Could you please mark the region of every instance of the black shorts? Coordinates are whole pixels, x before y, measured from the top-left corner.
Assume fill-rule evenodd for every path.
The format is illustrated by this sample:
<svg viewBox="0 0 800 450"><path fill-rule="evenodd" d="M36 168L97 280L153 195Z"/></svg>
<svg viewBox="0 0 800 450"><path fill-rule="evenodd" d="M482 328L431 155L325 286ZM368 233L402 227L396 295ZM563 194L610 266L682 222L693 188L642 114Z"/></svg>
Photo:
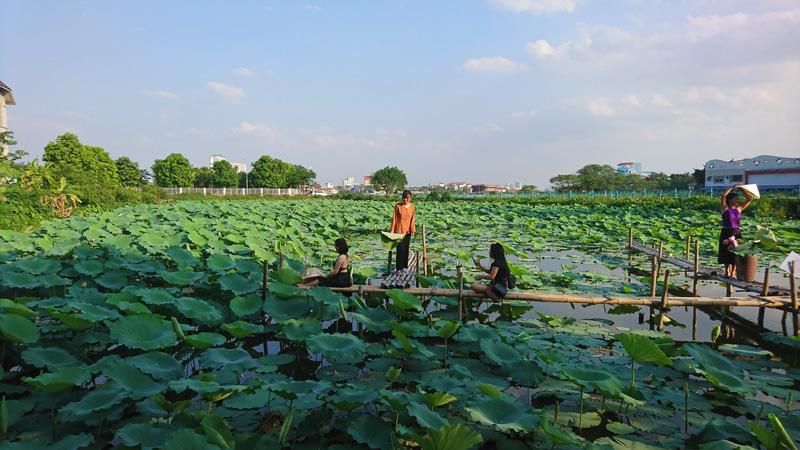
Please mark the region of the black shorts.
<svg viewBox="0 0 800 450"><path fill-rule="evenodd" d="M336 275L332 277L327 277L320 279L319 285L329 287L348 287L352 286L352 284L349 272L341 272Z"/></svg>
<svg viewBox="0 0 800 450"><path fill-rule="evenodd" d="M736 255L729 250L727 245L722 242L732 236L734 236L738 241L742 236L739 228L729 228L725 227L721 229L719 240L718 257L718 263L728 265L735 264L736 259Z"/></svg>

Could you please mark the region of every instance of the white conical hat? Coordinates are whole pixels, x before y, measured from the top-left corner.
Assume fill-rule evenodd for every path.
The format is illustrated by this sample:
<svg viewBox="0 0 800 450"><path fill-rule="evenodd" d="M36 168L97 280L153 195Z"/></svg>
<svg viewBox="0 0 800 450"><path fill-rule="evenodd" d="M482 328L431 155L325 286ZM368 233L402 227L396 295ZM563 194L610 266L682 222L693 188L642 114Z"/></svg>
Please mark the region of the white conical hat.
<svg viewBox="0 0 800 450"><path fill-rule="evenodd" d="M758 187L756 184L747 184L745 185L739 186L740 189L747 192L751 194L753 198L758 199L760 198L760 195Z"/></svg>

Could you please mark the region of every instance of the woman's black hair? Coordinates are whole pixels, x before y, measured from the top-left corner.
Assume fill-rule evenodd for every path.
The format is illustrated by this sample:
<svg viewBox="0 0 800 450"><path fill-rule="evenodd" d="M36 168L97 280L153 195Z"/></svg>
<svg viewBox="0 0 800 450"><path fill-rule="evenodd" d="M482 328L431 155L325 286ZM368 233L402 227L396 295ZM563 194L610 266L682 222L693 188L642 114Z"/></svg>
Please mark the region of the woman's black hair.
<svg viewBox="0 0 800 450"><path fill-rule="evenodd" d="M407 197L410 197L412 194L410 190L404 190L402 193L402 194L401 198L404 199Z"/></svg>
<svg viewBox="0 0 800 450"><path fill-rule="evenodd" d="M737 193L733 192L730 193L726 195L726 205L730 205L733 200L738 200L739 197Z"/></svg>
<svg viewBox="0 0 800 450"><path fill-rule="evenodd" d="M500 271L506 275L510 274L510 271L505 255L504 247L499 243L493 243L490 247L489 255L494 261L498 266Z"/></svg>
<svg viewBox="0 0 800 450"><path fill-rule="evenodd" d="M344 238L337 238L334 244L337 252L341 255L347 255L349 250L348 244Z"/></svg>

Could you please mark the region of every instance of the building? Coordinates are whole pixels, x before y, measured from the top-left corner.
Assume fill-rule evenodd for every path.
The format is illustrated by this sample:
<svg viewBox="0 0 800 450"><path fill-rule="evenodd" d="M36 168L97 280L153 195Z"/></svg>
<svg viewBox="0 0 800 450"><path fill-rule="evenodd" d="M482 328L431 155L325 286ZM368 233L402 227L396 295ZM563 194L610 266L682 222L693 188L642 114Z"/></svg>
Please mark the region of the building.
<svg viewBox="0 0 800 450"><path fill-rule="evenodd" d="M371 181L372 175L368 175L370 176L364 176L363 179L363 185L366 186L371 186Z"/></svg>
<svg viewBox="0 0 800 450"><path fill-rule="evenodd" d="M246 173L247 171L247 165L244 163L240 163L232 162L234 163L230 163L236 171L238 173Z"/></svg>
<svg viewBox="0 0 800 450"><path fill-rule="evenodd" d="M7 113L6 109L7 105L16 105L15 100L12 93L11 88L1 81L0 82L0 132L4 132L8 131L7 117ZM0 144L0 155L5 156L8 152L8 148L5 144Z"/></svg>
<svg viewBox="0 0 800 450"><path fill-rule="evenodd" d="M353 177L348 177L343 180L342 185L342 186L346 188L350 188L355 187L356 183L355 182L355 178Z"/></svg>
<svg viewBox="0 0 800 450"><path fill-rule="evenodd" d="M247 173L247 165L244 163L233 162L229 162L233 167L237 173ZM220 154L215 154L210 157L209 162L209 167L213 167L216 162L224 161L228 161L226 157Z"/></svg>
<svg viewBox="0 0 800 450"><path fill-rule="evenodd" d="M472 193L499 193L507 191L503 186L490 184L478 184L471 186Z"/></svg>
<svg viewBox="0 0 800 450"><path fill-rule="evenodd" d="M626 175L642 175L642 170L641 163L635 162L622 162L617 164L616 171L619 173Z"/></svg>
<svg viewBox="0 0 800 450"><path fill-rule="evenodd" d="M210 157L209 163L209 167L213 167L213 165L217 162L223 161L227 161L226 157L224 156L219 154L215 154Z"/></svg>
<svg viewBox="0 0 800 450"><path fill-rule="evenodd" d="M708 161L705 165L705 190L719 190L735 184L755 184L759 186L759 190L779 190L800 188L800 157L784 157L768 155L761 155L756 157L739 160L724 161L716 159Z"/></svg>

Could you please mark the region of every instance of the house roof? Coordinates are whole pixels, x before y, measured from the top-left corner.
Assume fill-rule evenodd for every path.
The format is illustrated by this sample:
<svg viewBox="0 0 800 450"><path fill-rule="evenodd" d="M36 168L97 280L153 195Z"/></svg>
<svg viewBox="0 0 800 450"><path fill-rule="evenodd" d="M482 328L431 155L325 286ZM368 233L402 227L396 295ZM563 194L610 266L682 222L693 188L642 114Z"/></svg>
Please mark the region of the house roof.
<svg viewBox="0 0 800 450"><path fill-rule="evenodd" d="M1 81L0 82L0 95L1 95L6 98L5 99L5 103L8 105L14 105L16 104L10 87Z"/></svg>

